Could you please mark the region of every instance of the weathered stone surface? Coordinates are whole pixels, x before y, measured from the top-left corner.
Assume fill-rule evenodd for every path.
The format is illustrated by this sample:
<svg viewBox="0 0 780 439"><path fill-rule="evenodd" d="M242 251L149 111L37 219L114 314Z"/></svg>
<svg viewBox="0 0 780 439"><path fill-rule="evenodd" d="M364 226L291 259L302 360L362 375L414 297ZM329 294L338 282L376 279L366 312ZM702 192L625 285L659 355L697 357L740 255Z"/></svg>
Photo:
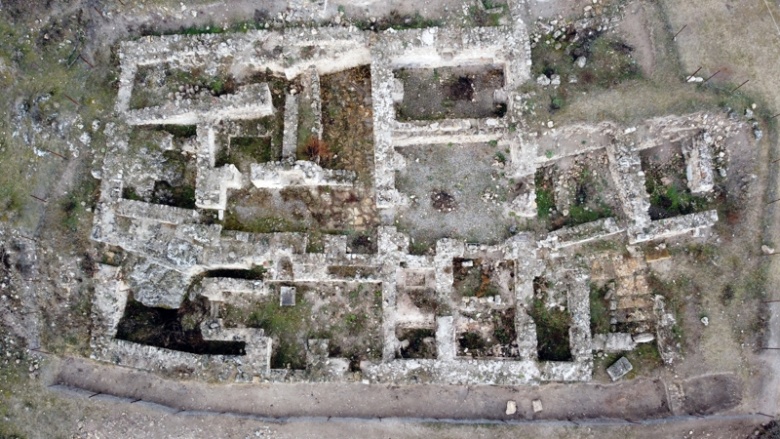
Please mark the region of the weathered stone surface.
<svg viewBox="0 0 780 439"><path fill-rule="evenodd" d="M613 364L607 368L607 372L610 377L612 381L616 381L623 377L627 374L633 369L633 365L630 363L626 357L622 357Z"/></svg>
<svg viewBox="0 0 780 439"><path fill-rule="evenodd" d="M170 269L147 260L135 265L128 277L128 286L133 292L134 298L146 306L151 307L178 308L183 299L189 284L189 278L180 272Z"/></svg>
<svg viewBox="0 0 780 439"><path fill-rule="evenodd" d="M139 201L124 199L120 199L117 204L116 211L117 215L129 218L151 220L169 224L181 224L198 221L199 217L198 213L192 210L173 207L169 206L147 203Z"/></svg>
<svg viewBox="0 0 780 439"><path fill-rule="evenodd" d="M340 170L324 169L315 163L308 161L300 161L291 162L276 162L251 165L251 182L257 188L279 188L299 186L352 186L355 176L353 172Z"/></svg>
<svg viewBox="0 0 780 439"><path fill-rule="evenodd" d="M208 299L211 302L229 302L238 295L244 295L256 298L268 296L269 292L266 283L260 280L250 280L231 278L215 278L202 279L201 286L197 294Z"/></svg>
<svg viewBox="0 0 780 439"><path fill-rule="evenodd" d="M127 123L133 125L153 125L158 124L181 125L193 125L207 121L214 122L231 119L252 119L271 115L274 111L270 91L267 84L252 84L242 87L234 94L229 94L215 98L211 97L192 101L188 100L184 102L169 102L162 106L127 111Z"/></svg>
<svg viewBox="0 0 780 439"><path fill-rule="evenodd" d="M712 152L713 139L706 131L700 135L694 137L690 145L683 148L683 153L686 159L686 170L688 186L692 193L697 194L712 192L714 185L714 172Z"/></svg>
<svg viewBox="0 0 780 439"><path fill-rule="evenodd" d="M540 241L539 245L543 247L559 249L607 238L625 232L625 229L618 226L614 218L605 218L575 226L562 228L548 234L546 239Z"/></svg>
<svg viewBox="0 0 780 439"><path fill-rule="evenodd" d="M671 365L679 356L679 350L672 329L677 322L673 314L666 311L664 297L657 294L654 298L654 306L653 310L657 321L656 340L660 356L665 363Z"/></svg>
<svg viewBox="0 0 780 439"><path fill-rule="evenodd" d="M238 373L235 381L242 382L251 382L254 376L267 377L270 372L270 365L272 349L272 340L265 336L264 330L255 328L224 328L221 320L212 320L201 323L201 330L204 340L239 342L245 342L245 355L241 356L240 365L237 369Z"/></svg>
<svg viewBox="0 0 780 439"><path fill-rule="evenodd" d="M211 168L199 169L198 176L196 183L196 206L205 209L210 209L222 211L226 208L227 202L227 193L228 189L238 189L242 187L242 183L241 174L234 165L230 164L217 168Z"/></svg>
<svg viewBox="0 0 780 439"><path fill-rule="evenodd" d="M469 29L446 28L365 33L343 28L306 29L298 33L252 32L235 35L169 36L124 43L117 111L124 123L110 129L99 202L92 239L120 247L138 261L120 269L101 267L95 298L96 322L92 345L94 358L152 370L188 367L196 370L195 376L221 380L295 380L306 374L270 367L271 342L260 330L224 327L215 319L201 327L206 340L245 341L246 356L213 356L186 354L112 339L130 291L147 306L178 307L193 277L214 269L240 270L262 265L267 269L264 281L209 277L194 292L215 303L266 298L281 283L279 303L295 296L292 283L361 282L381 290L382 362L365 361L360 365L365 382L409 382L413 380L457 384L533 384L543 381L587 381L592 377L594 349L617 353L654 340L648 331L655 327L661 357L669 363L674 356L673 316L665 311L662 299L650 300L641 248L628 246L629 255L591 268L594 280L615 282L607 291L612 323L637 323L631 333L597 334L590 340L589 271L571 261L567 248L625 233L633 243L699 232L718 221L711 211L651 222L639 151L667 142L690 142L684 151L691 191L709 192L712 180L712 151L728 123L703 114L655 119L627 128L610 123L557 126L551 121L537 130L528 130L523 116L524 98L515 91L530 78L530 49L522 20L524 5L510 1L511 26ZM162 152L180 150L185 157L195 157L196 207L224 211L230 189L277 190L292 186L353 185L354 174L325 169L312 162L294 162L302 124L299 111L311 109L315 116L302 127L318 139L323 135L320 76L370 63L374 142L373 195L366 206L376 206L389 220L411 201L395 188L395 175L406 163L396 149L413 145L488 142L509 153L509 159L495 166L525 191L505 206L504 214L530 218L537 214L532 178L538 167L590 153L602 154L617 188L622 215L555 231L540 242L531 233L520 233L494 245L467 244L456 239L440 239L433 254L409 254L410 238L391 227L378 228L376 254L351 254L346 236L323 236L319 253L308 253L310 241L304 233L256 234L222 230L222 225L197 212L122 199L124 184L149 193L159 179L173 178L160 164ZM226 66L231 72L267 70L295 81L286 96L281 162L254 164L246 176L233 165L216 167L217 158L233 137L271 137L271 129L245 128L236 120L265 117L274 113L267 84L244 85L235 94L203 101L179 98L160 107L128 110L138 65L164 64L179 68L205 67L209 72ZM399 67L445 67L476 63L504 66L506 84L492 96L507 107L504 117L405 122L396 121L394 103L403 99L403 85L392 72ZM563 291L553 304L571 313L570 342L572 362L538 362L536 323L527 312L534 298L534 280L547 274ZM474 359L458 356L458 335L478 322L478 308L513 312L516 334L507 357ZM463 259L465 268L475 268L478 258L506 264L506 292L454 302L454 258ZM196 135L181 141L163 133L155 139L161 151L141 153L124 166L124 158L136 154L128 145L128 124L197 124ZM349 360L327 358L328 340L312 339L305 345L307 366L322 380L350 380ZM436 354L432 359L395 359L401 342L395 334L398 327L435 329ZM453 306L450 316L426 311L402 312L407 292L433 290L437 301ZM540 78L545 85L560 85L561 77ZM320 13L295 10L289 14L310 17ZM556 147L555 154L547 154L546 143ZM541 401L535 400L533 411L542 411ZM583 67L587 60L580 58L574 63ZM355 225L369 222L360 216ZM507 414L518 409L507 404Z"/></svg>
<svg viewBox="0 0 780 439"><path fill-rule="evenodd" d="M634 343L638 344L647 343L651 342L655 340L655 336L653 334L649 333L641 333L643 334L638 334L633 337L633 339Z"/></svg>
<svg viewBox="0 0 780 439"><path fill-rule="evenodd" d="M594 351L613 352L626 352L634 349L636 342L632 337L631 334L625 333L609 333L605 334L597 334L593 336L592 345Z"/></svg>
<svg viewBox="0 0 780 439"><path fill-rule="evenodd" d="M455 331L453 325L453 316L445 316L436 318L436 335L437 359L444 361L451 361L455 359L456 353L456 348Z"/></svg>
<svg viewBox="0 0 780 439"><path fill-rule="evenodd" d="M512 202L509 207L509 212L521 217L530 218L537 216L537 207L535 193L530 192L518 195Z"/></svg>
<svg viewBox="0 0 780 439"><path fill-rule="evenodd" d="M295 159L298 144L299 108L299 99L298 95L287 93L285 96L285 104L283 136L282 154L283 160Z"/></svg>
<svg viewBox="0 0 780 439"><path fill-rule="evenodd" d="M701 212L654 221L637 232L635 237L631 239L631 243L638 243L661 239L665 239L688 233L698 237L704 230L711 228L718 220L718 214L716 210Z"/></svg>

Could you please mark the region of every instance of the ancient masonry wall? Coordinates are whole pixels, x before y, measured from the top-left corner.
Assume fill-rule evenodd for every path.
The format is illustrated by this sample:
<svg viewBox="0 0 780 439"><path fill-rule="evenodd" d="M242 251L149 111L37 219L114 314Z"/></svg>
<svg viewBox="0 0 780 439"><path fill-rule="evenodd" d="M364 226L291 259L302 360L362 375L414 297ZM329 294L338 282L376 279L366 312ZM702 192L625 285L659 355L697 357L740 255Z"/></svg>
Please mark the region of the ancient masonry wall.
<svg viewBox="0 0 780 439"><path fill-rule="evenodd" d="M393 70L404 67L417 68L427 68L466 65L500 65L504 67L506 82L503 92L507 95L508 109L510 113L516 110L514 103L516 86L530 76L530 51L522 20L513 20L513 25L508 28L501 27L460 30L437 28L388 33L372 47L372 96L374 115L375 176L378 209L390 209L408 205L409 200L395 189L395 172L403 168L404 161L394 148L416 145L459 143L474 143L495 141L502 145L513 145L514 136L509 129L508 118L462 119L436 121L398 122L395 117L394 102L401 98L403 92L393 74Z"/></svg>
<svg viewBox="0 0 780 439"><path fill-rule="evenodd" d="M214 123L222 120L231 119L235 120L250 119L274 114L270 91L267 84L252 84L240 88L236 93L222 96L215 98L210 96L203 98L169 102L161 106L126 111L126 122L130 125L160 125L164 124L177 125L193 125L206 122Z"/></svg>
<svg viewBox="0 0 780 439"><path fill-rule="evenodd" d="M178 307L194 277L212 268L247 269L260 265L268 270L264 282L221 278L206 279L197 293L214 304L269 295L269 286L283 282L366 282L382 287L383 362L361 364L365 379L376 382L406 381L418 375L443 384L524 384L542 381L584 381L591 378L593 349L608 351L638 343L624 334L590 339L588 274L555 257L566 248L625 233L632 243L698 233L717 222L717 212L711 211L651 222L639 152L666 142L683 142L690 189L697 194L711 192L715 177L712 167L724 165L711 154L733 130L732 124L703 114L655 119L621 131L614 124L582 125L565 128L560 132L609 133L594 144L561 152L555 159L605 149L627 223L611 218L552 232L538 242L530 234L519 234L496 246L472 246L450 238L437 241L435 255L409 255L409 237L390 227L379 227L377 254L348 254L346 236L325 236L323 253L307 253L308 236L297 233L256 234L226 231L218 224L207 225L196 211L122 199L129 132L136 125L174 124L197 125L196 143L187 147L196 155L196 207L224 212L230 189L330 185L351 186L354 174L324 169L314 163L295 161L302 125L321 140L322 118L319 76L370 63L372 87L376 206L381 210L401 209L409 200L395 189L395 173L405 165L395 148L453 142L498 142L511 150L507 173L517 179L530 177L546 160L538 140L523 135L522 98L514 90L530 77L530 48L523 21L523 2L510 0L510 27L463 29L436 28L367 34L350 29L291 29L285 33L255 32L231 35L169 36L123 43L120 52L122 66L116 108L126 123L105 129L109 139L92 239L120 247L134 256L134 262L122 268L101 265L96 276L95 321L92 342L92 358L150 370L173 371L182 367L205 379L249 381L255 379L297 379L291 371L270 369L272 342L261 330L224 328L218 319L207 320L201 327L205 340L245 341L246 356L193 355L114 339L130 292L146 306ZM428 360L396 360L399 343L395 329L414 322L398 311L399 284L411 269L433 283L439 300L446 301L453 295L453 258L475 257L482 252L492 252L513 263L517 358L473 360L457 356L456 337L459 314L434 317L437 358ZM249 84L234 94L207 100L177 100L154 108L129 109L138 66L164 64L179 68L205 66L209 75L221 67L236 75L267 70L292 80L302 75L303 92L286 93L281 162L250 165L251 175L242 175L234 165L215 167L217 154L235 133L230 121L266 117L275 113L267 84ZM394 99L401 93L392 71L401 67L430 67L486 64L504 66L507 113L504 118L458 119L429 122L400 122L395 119ZM538 362L536 325L526 310L532 306L535 280L548 264L555 264L565 273L566 305L572 317L570 332L572 362ZM306 344L307 364L321 371L322 379L347 380L348 360L327 357L327 340L315 339ZM665 311L662 299L656 299L659 347L666 361L673 361L667 334L674 318ZM530 191L514 200L506 211L529 217L536 213L532 184ZM333 275L327 268L334 265L366 268L358 276Z"/></svg>

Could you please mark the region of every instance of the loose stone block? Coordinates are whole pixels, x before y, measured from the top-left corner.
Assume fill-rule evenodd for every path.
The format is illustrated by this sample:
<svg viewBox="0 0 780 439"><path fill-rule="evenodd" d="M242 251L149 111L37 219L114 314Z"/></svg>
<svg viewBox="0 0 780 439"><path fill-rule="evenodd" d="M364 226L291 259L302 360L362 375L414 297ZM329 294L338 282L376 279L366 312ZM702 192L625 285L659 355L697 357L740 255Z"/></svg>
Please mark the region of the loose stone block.
<svg viewBox="0 0 780 439"><path fill-rule="evenodd" d="M280 292L281 292L280 297L280 305L284 307L295 306L295 301L296 287L281 287Z"/></svg>
<svg viewBox="0 0 780 439"><path fill-rule="evenodd" d="M622 357L607 369L607 372L610 377L612 381L616 381L624 376L634 369L632 365L626 357Z"/></svg>

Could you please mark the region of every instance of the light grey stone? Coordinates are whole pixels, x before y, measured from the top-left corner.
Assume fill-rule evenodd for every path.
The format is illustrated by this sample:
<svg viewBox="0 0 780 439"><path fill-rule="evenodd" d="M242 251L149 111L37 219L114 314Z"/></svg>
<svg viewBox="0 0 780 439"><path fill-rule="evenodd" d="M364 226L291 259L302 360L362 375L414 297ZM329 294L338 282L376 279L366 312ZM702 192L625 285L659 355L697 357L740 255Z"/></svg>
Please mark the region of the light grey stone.
<svg viewBox="0 0 780 439"><path fill-rule="evenodd" d="M613 364L607 368L607 372L610 377L612 381L616 381L620 379L633 370L633 366L626 357L622 357Z"/></svg>

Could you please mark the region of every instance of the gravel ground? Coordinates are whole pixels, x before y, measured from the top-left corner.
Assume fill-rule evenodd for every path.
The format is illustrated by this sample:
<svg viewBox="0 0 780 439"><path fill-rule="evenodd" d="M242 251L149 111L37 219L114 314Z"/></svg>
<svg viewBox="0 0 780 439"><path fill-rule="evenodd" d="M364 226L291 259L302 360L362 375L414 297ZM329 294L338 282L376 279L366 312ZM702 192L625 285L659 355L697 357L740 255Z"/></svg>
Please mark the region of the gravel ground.
<svg viewBox="0 0 780 439"><path fill-rule="evenodd" d="M397 175L397 187L401 192L415 199L409 210L399 213L398 218L400 229L409 232L414 239L429 242L445 237L492 243L506 239L511 221L503 212L503 204L512 194L512 183L504 177L501 169L494 166L494 156L500 151L499 147L488 144L408 146L399 150L407 162L406 168ZM450 195L453 201L453 208L436 209L431 197L443 191Z"/></svg>

